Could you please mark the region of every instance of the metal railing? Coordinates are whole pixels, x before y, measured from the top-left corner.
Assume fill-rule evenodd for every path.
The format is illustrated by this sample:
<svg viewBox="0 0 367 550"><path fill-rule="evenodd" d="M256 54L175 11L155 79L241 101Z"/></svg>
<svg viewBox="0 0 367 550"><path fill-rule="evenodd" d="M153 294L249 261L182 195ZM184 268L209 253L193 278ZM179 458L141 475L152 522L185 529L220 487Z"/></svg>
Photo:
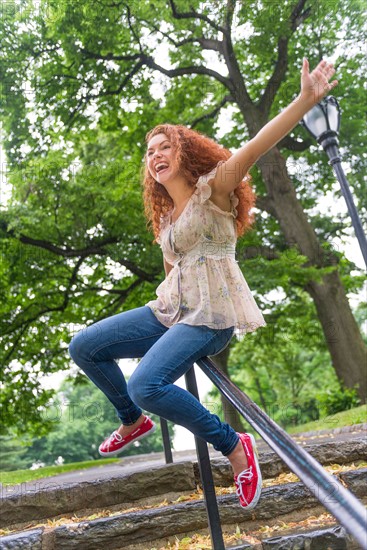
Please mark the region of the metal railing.
<svg viewBox="0 0 367 550"><path fill-rule="evenodd" d="M244 393L216 367L207 356L195 362L219 390L263 439L300 479L310 491L320 502L358 542L363 550L367 550L366 510L362 503L338 481L324 470L322 466L308 453L300 446ZM220 518L211 468L208 447L205 441L200 438L195 439L199 468L202 484L210 534L214 550L225 550ZM173 462L166 421L161 420L162 431L166 462ZM194 369L193 366L185 376L187 390L199 399Z"/></svg>

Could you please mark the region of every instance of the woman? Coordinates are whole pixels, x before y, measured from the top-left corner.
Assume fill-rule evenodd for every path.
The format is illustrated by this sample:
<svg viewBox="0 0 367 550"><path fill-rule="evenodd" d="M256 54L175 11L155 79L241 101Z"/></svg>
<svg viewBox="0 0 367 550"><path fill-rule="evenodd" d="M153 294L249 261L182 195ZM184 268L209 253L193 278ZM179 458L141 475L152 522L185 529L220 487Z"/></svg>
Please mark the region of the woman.
<svg viewBox="0 0 367 550"><path fill-rule="evenodd" d="M145 209L148 220L152 222L155 239L162 248L166 278L157 289L157 298L138 308L118 314L90 326L76 335L70 343L70 355L113 404L122 423L99 447L101 456L113 456L122 452L134 442L154 432L156 427L149 417L142 414L144 409L185 427L211 444L230 460L233 470L235 483L241 506L249 510L258 502L261 490L261 477L253 435L239 434L206 409L190 393L173 384L201 357L216 355L226 347L234 333L249 332L266 325L235 259L235 240L250 226L252 219L249 212L255 200L249 184L243 180L257 159L278 143L320 99L336 85L338 81L328 82L335 72L332 65L322 60L310 74L308 61L304 59L301 74L301 94L254 137L233 155L203 135L182 126L160 125L147 134L146 170L144 184ZM127 385L115 358L142 358Z"/></svg>

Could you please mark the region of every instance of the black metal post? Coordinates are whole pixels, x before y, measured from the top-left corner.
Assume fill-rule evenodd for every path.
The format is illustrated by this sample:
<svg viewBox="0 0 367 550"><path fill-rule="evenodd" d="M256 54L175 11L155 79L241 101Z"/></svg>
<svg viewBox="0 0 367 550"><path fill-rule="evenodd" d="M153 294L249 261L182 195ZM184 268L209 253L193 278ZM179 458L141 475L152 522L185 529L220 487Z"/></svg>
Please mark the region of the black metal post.
<svg viewBox="0 0 367 550"><path fill-rule="evenodd" d="M331 136L332 137L327 137L319 141L329 158L340 185L342 193L346 202L349 214L351 218L354 229L366 266L367 266L367 240L355 205L353 199L348 182L341 164L341 159L339 155L338 143L335 137Z"/></svg>
<svg viewBox="0 0 367 550"><path fill-rule="evenodd" d="M207 443L202 439L195 436L195 441L200 474L203 487L204 498L208 519L209 529L213 547L216 550L225 550L218 505L215 492L215 488L212 473L208 448ZM198 399L199 397L194 368L193 366L185 375L186 384L188 391Z"/></svg>
<svg viewBox="0 0 367 550"><path fill-rule="evenodd" d="M167 420L161 417L160 418L160 424L162 436L164 451L166 464L173 463L173 459L170 439L168 427Z"/></svg>
<svg viewBox="0 0 367 550"><path fill-rule="evenodd" d="M208 377L232 404L278 455L305 484L321 503L325 507L335 516L340 523L360 543L362 550L367 550L366 509L351 492L344 488L342 484L328 474L318 462L301 447L294 442L291 437L270 418L245 394L227 377L218 369L208 357L195 361Z"/></svg>

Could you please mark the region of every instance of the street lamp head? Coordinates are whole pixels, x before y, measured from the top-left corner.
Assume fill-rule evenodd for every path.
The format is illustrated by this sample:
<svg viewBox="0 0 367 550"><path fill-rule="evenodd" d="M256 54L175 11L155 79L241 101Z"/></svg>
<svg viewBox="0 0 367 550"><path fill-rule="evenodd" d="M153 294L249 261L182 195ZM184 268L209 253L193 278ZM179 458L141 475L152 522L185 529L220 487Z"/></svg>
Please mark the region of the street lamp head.
<svg viewBox="0 0 367 550"><path fill-rule="evenodd" d="M302 124L315 139L325 148L331 145L338 145L337 135L338 135L340 124L340 107L335 97L331 96L327 96L322 101L317 104L309 111L305 115L301 122Z"/></svg>
<svg viewBox="0 0 367 550"><path fill-rule="evenodd" d="M332 131L333 133L338 134L340 125L340 107L335 97L331 96L327 96L322 101L317 104L309 111L306 114L302 120L302 123L315 139L319 141L322 135L326 132Z"/></svg>
<svg viewBox="0 0 367 550"><path fill-rule="evenodd" d="M333 96L328 96L306 113L301 123L323 148L328 156L330 164L332 165L341 187L355 231L357 237L359 242L363 257L367 267L367 240L355 206L353 201L353 197L350 191L347 179L343 170L338 148L338 134L340 122L340 109L337 101Z"/></svg>

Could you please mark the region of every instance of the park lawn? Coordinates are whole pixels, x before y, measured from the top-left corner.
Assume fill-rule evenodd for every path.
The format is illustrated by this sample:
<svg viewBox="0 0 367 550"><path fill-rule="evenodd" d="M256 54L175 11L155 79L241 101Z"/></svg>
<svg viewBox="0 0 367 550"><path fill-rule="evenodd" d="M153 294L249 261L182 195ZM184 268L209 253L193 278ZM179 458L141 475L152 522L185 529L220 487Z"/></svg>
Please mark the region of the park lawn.
<svg viewBox="0 0 367 550"><path fill-rule="evenodd" d="M106 459L94 460L77 463L70 463L62 465L48 466L33 470L28 469L24 470L20 470L0 472L0 482L4 485L12 485L57 475L67 472L83 469L87 469L93 467L97 467L112 463L119 462L120 458L110 458Z"/></svg>
<svg viewBox="0 0 367 550"><path fill-rule="evenodd" d="M305 432L325 430L326 429L330 430L343 427L367 422L367 403L358 407L344 411L319 419L319 420L296 426L288 427L286 431L290 434L295 434Z"/></svg>
<svg viewBox="0 0 367 550"><path fill-rule="evenodd" d="M116 458L102 459L98 460L43 467L36 470L21 470L5 472L0 472L0 482L4 485L12 485L57 475L65 472L101 466L117 462L122 459ZM337 428L367 422L367 404L326 417L313 422L288 428L287 432L291 434L301 433L311 431L317 431L327 429L331 430Z"/></svg>

